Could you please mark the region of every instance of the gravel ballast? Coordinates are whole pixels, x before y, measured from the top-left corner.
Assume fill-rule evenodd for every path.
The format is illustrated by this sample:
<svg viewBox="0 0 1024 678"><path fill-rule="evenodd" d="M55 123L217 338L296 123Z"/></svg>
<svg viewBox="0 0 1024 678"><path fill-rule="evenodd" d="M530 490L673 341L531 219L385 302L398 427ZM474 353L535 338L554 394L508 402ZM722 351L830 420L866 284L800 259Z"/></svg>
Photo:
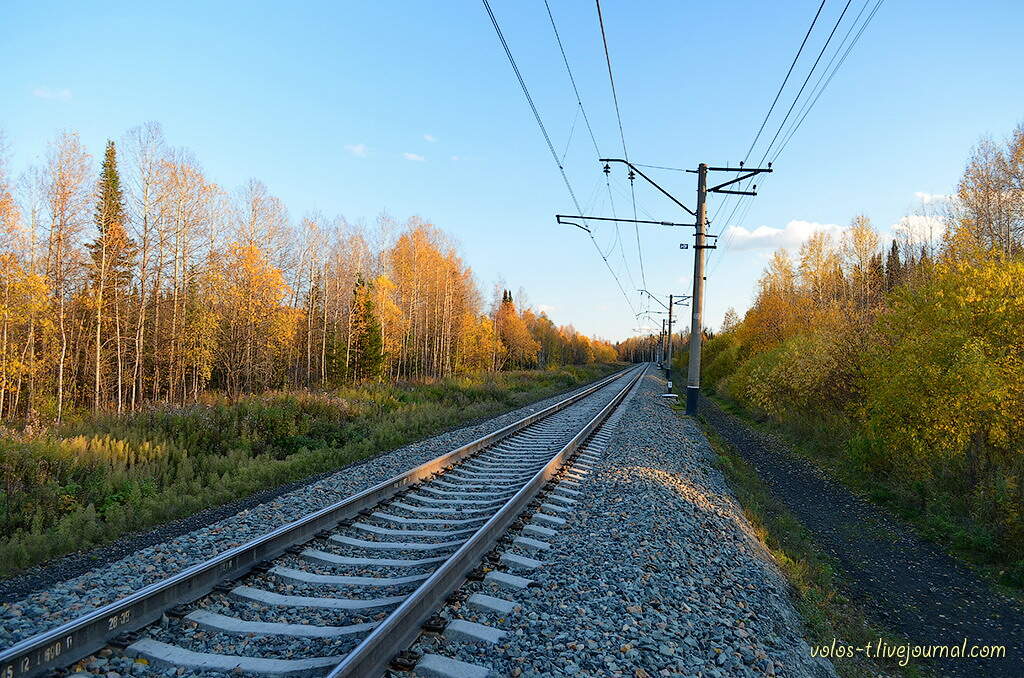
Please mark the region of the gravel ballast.
<svg viewBox="0 0 1024 678"><path fill-rule="evenodd" d="M721 473L712 466L713 452L696 424L675 414L661 397L665 381L648 374L627 402L605 449L572 488L580 492L570 511L558 514L567 521L547 541L551 547L538 554L514 543L520 532L507 535L496 551L538 558L545 563L533 570L514 572L537 583L527 589L470 581L448 601L442 616L483 624L508 632L494 645L439 636L422 636L414 649L490 668L492 676L628 676L638 678L661 676L791 676L828 678L837 675L829 661L812 658L801 620L788 599L788 584L756 537ZM483 611L468 601L476 593L509 600L520 607L508 615Z"/></svg>
<svg viewBox="0 0 1024 678"><path fill-rule="evenodd" d="M260 504L249 506L234 514L157 544L142 549L117 561L0 605L0 647L5 647L57 626L103 605L124 597L144 587L332 503L485 435L584 389L586 385L517 409L496 417L385 453L361 463L350 466Z"/></svg>

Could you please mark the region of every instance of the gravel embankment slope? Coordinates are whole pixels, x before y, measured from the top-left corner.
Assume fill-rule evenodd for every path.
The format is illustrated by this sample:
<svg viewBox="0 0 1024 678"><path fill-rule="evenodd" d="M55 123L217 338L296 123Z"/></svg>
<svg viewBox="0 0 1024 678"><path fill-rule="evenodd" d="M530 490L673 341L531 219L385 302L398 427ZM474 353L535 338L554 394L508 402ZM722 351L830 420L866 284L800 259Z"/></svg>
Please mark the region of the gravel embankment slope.
<svg viewBox="0 0 1024 678"><path fill-rule="evenodd" d="M734 678L757 676L832 677L835 669L826 661L811 659L801 620L787 599L787 583L755 536L721 474L712 467L709 444L695 424L678 416L656 395L664 390L664 380L649 374L628 402L602 458L577 489L582 492L567 523L549 540L553 547L541 555L516 550L507 537L500 548L542 559L546 564L523 575L539 582L539 587L512 591L483 583L468 583L448 603L443 615L490 625L509 632L498 645L482 645L437 637L420 639L418 650L490 667L494 676L714 676ZM489 615L470 608L462 602L476 591L512 600L522 608L508 616Z"/></svg>
<svg viewBox="0 0 1024 678"><path fill-rule="evenodd" d="M91 555L118 553L119 559L106 563L98 559L95 569L80 575L80 564L71 567L73 575L62 577L60 572L49 571L46 577L51 583L39 589L38 578L24 578L24 591L9 588L0 609L0 648L56 626L102 605L121 598L139 589L345 497L476 439L585 388L577 389L539 401L493 418L388 452L342 469L269 499L264 495L242 505L242 509L226 517L219 511L206 512L133 539L142 547L121 559L121 552L99 549Z"/></svg>

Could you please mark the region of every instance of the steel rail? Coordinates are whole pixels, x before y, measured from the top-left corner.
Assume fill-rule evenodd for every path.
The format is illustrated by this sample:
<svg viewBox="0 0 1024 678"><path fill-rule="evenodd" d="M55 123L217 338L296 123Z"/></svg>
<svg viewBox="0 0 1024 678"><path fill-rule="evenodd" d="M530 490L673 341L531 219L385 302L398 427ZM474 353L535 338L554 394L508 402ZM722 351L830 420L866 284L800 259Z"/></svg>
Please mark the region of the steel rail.
<svg viewBox="0 0 1024 678"><path fill-rule="evenodd" d="M343 661L328 674L327 678L364 678L381 675L397 652L411 644L420 633L422 625L465 579L466 575L497 542L508 528L540 491L612 412L644 374L646 368L637 368L635 374L607 405L596 415L541 469L447 560L347 655Z"/></svg>
<svg viewBox="0 0 1024 678"><path fill-rule="evenodd" d="M601 380L571 396L423 464L215 556L50 630L27 638L0 652L0 678L30 678L47 670L67 666L103 647L120 634L138 630L160 619L164 611L177 605L191 602L211 592L216 584L241 577L258 564L281 556L289 546L309 541L321 530L334 528L341 522L358 516L359 512L394 496L406 487L428 478L493 444L585 398L628 373L631 368L627 368Z"/></svg>

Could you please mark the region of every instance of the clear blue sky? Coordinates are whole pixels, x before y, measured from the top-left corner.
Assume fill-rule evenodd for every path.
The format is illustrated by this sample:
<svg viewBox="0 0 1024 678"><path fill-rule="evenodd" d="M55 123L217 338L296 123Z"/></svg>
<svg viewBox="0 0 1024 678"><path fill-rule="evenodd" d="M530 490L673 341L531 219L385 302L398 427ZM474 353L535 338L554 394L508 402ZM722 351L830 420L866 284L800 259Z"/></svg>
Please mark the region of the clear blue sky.
<svg viewBox="0 0 1024 678"><path fill-rule="evenodd" d="M370 221L383 209L400 219L421 214L454 236L485 290L500 276L559 321L613 340L628 336L638 324L584 232L554 223L553 214L574 209L480 2L451 2L157 3L7 2L0 48L0 124L9 138L16 173L40 157L58 129L76 129L97 158L104 142L149 119L160 122L170 143L191 148L211 179L231 190L256 176L285 201L295 219L312 209ZM915 193L951 193L971 148L984 133L1002 138L1024 119L1021 30L1024 5L1015 1L887 0L766 181L742 225L783 230L713 253L707 289L707 324L716 328L727 306L746 309L771 243L802 233L794 221L843 225L863 211L884 231L915 207ZM633 2L605 0L603 7L629 153L633 161L693 168L700 161L719 164L742 159L817 7L817 0L774 2ZM494 0L493 7L560 155L566 147L576 105L542 1ZM593 2L550 1L602 153L622 154ZM677 248L691 233L647 226L640 231L648 288L657 293L687 292L692 258ZM564 161L581 203L597 214L611 214L598 165L580 119ZM829 0L792 83L798 86L844 3ZM659 219L684 221L680 210L637 183L639 207ZM654 170L653 174L692 207L694 175ZM640 276L632 227L621 227L625 252L634 280ZM631 214L624 174L612 174L617 212ZM627 290L632 289L618 250L610 257ZM604 248L614 241L614 230L603 226L596 235ZM779 104L787 108L796 90L791 87Z"/></svg>

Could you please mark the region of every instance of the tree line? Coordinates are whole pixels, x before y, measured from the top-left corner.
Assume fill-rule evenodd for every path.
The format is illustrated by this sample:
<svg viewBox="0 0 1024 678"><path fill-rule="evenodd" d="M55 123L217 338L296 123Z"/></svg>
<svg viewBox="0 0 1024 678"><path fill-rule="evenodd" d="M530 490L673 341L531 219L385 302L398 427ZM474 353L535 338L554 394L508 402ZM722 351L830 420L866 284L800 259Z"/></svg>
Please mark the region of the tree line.
<svg viewBox="0 0 1024 678"><path fill-rule="evenodd" d="M556 326L545 314L518 307L507 290L487 308L472 273L444 232L415 216L402 225L383 214L372 228L315 213L293 222L283 202L256 179L229 193L210 180L190 152L167 145L159 125L151 123L132 129L119 144L109 140L98 168L75 132L62 132L48 146L44 160L14 180L0 147L0 418L60 420L69 407L131 412L149 404L194 402L209 388L235 396L280 388L325 388L353 382L423 380L474 372L614 360L616 352L606 343L579 335L571 326Z"/></svg>
<svg viewBox="0 0 1024 678"><path fill-rule="evenodd" d="M1005 142L983 139L970 158L954 195L922 206L921 213L902 219L893 239L885 242L866 216L857 216L837 239L824 231L814 234L794 253L776 250L759 282L756 299L742 318L731 312L719 332L706 334L702 377L706 387L782 424L849 472L849 476L873 478L885 486L881 492L926 526L938 538L982 560L998 563L1011 582L1024 586L1024 204L1024 124Z"/></svg>

